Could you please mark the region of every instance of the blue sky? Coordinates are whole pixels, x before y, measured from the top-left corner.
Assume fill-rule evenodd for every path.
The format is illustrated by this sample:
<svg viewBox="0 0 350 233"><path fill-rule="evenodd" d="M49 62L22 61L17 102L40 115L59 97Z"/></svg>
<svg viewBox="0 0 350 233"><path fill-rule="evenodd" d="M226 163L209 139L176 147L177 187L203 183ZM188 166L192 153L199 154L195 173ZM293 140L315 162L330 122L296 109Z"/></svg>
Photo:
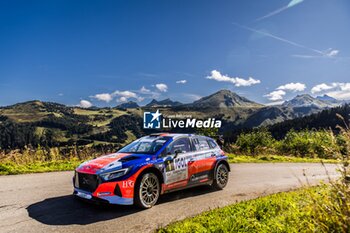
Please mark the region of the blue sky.
<svg viewBox="0 0 350 233"><path fill-rule="evenodd" d="M185 102L189 102L212 93L220 89L229 89L260 103L280 102L302 93L317 95L327 93L340 99L350 99L350 2L346 0L276 0L262 1L258 0L224 1L186 0L168 1L14 1L0 1L0 105L7 105L19 102L36 99L74 105L114 106L125 100L134 100L142 104L149 102L154 97L160 99L169 98Z"/></svg>

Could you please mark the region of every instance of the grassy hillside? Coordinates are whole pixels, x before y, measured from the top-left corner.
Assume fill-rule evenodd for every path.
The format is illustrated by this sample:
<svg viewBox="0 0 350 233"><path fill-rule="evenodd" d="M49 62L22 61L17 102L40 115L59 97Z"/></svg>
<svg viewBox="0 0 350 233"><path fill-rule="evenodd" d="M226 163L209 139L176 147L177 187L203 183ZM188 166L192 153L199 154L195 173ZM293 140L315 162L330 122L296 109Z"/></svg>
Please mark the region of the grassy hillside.
<svg viewBox="0 0 350 233"><path fill-rule="evenodd" d="M61 104L37 101L31 101L23 103L17 104L11 106L0 108L0 147L4 149L9 149L22 148L27 145L38 146L36 145L53 146L62 146L78 144L79 145L107 143L122 143L130 137L135 138L134 136L139 134L132 131L127 132L122 132L122 130L118 130L123 123L123 116L130 116L130 120L137 120L131 114L124 110L109 108L103 108L99 109L95 108L85 109L77 107L69 107ZM95 139L95 136L110 133L111 131L118 132L115 136L124 140L107 140ZM118 119L120 119L120 126L117 124L111 124Z"/></svg>

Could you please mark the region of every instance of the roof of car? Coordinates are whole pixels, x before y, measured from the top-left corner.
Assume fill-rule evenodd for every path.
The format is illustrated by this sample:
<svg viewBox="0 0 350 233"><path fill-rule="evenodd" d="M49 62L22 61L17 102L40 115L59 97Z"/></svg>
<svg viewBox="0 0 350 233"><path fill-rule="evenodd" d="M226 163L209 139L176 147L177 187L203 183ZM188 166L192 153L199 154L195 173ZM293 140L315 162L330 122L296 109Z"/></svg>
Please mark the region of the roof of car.
<svg viewBox="0 0 350 233"><path fill-rule="evenodd" d="M154 133L156 134L151 134L147 136L162 137L172 137L174 139L179 137L188 136L197 136L194 134L188 134L172 133Z"/></svg>

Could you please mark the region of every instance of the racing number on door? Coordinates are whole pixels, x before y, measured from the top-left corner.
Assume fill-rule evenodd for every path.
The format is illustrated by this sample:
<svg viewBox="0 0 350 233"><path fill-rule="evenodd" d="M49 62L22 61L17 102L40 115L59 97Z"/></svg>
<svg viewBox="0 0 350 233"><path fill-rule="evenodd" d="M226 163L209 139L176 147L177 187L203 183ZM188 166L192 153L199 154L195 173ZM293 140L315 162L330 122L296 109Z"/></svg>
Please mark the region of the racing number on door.
<svg viewBox="0 0 350 233"><path fill-rule="evenodd" d="M187 168L187 163L185 158L183 157L179 158L174 159L175 169L175 170L179 170L182 169Z"/></svg>
<svg viewBox="0 0 350 233"><path fill-rule="evenodd" d="M167 166L166 173L166 184L169 184L184 180L188 178L188 172L186 158L182 157L183 158L177 158L175 159L171 162L170 166Z"/></svg>

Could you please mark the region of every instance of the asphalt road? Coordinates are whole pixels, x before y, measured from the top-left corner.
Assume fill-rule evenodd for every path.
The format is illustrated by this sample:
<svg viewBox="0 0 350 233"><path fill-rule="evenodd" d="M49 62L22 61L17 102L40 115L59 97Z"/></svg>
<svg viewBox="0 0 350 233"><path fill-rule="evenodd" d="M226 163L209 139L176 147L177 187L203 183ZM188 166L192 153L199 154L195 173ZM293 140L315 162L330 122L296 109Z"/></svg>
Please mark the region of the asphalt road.
<svg viewBox="0 0 350 233"><path fill-rule="evenodd" d="M311 185L328 179L324 166L317 164L295 163L265 163L263 164L232 164L228 187L221 191L213 191L210 187L206 186L175 192L162 196L157 205L150 209L141 211L135 207L129 206L96 206L78 200L73 197L71 180L73 172L60 172L7 176L0 176L0 232L98 232L149 232L175 221L198 214L206 210L224 206L232 203L278 192L291 190L307 183L304 174L304 170L308 180ZM336 165L327 164L326 169L332 179L336 177Z"/></svg>

